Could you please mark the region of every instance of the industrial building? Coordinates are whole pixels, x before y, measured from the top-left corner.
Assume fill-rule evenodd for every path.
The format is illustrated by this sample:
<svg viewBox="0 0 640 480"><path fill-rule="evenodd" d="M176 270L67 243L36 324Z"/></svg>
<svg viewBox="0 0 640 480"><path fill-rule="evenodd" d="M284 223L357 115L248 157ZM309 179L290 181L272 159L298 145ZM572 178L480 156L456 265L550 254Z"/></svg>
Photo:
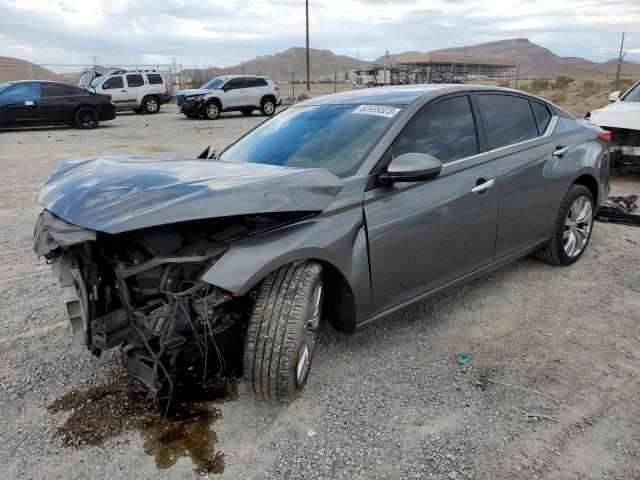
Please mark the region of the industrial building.
<svg viewBox="0 0 640 480"><path fill-rule="evenodd" d="M519 59L513 58L426 52L428 53L404 53L396 55L393 64L386 60L386 65L373 64L369 69L353 72L352 79L354 86L398 85L404 84L445 83L465 83L471 81L489 81L496 82L508 80L515 78L519 63Z"/></svg>

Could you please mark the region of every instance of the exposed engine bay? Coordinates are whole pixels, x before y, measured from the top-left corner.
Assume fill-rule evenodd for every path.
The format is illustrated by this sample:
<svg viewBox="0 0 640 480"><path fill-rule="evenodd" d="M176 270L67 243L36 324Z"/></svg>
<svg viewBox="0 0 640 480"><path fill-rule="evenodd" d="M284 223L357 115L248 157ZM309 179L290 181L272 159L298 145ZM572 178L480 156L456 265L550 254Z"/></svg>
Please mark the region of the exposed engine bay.
<svg viewBox="0 0 640 480"><path fill-rule="evenodd" d="M314 214L307 212L293 212L235 216L182 222L111 234L75 226L44 210L39 218L35 230L34 249L38 255L46 258L61 286L72 330L94 355L98 356L104 351L120 345L123 365L128 374L141 381L158 397L171 397L174 379L181 369L197 366L205 373L210 359L215 359L218 366L225 366L225 351L243 344L245 331L252 307L252 294L239 296L203 281L201 277L229 248L233 241L296 222Z"/></svg>

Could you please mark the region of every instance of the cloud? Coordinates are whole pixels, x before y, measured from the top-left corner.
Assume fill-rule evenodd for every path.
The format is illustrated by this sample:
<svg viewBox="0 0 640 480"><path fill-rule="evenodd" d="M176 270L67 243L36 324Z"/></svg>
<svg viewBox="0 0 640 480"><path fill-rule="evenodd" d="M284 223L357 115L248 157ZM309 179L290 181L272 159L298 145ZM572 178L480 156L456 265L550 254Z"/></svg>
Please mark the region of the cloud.
<svg viewBox="0 0 640 480"><path fill-rule="evenodd" d="M169 63L174 57L186 67L197 61L199 65L230 66L258 55L270 54L304 44L304 2L300 0L173 0L110 0L106 2L88 2L84 0L0 0L0 55L18 57L46 64L87 64L93 54L104 64ZM386 51L427 50L466 45L513 37L527 37L561 55L615 55L622 30L628 32L627 46L631 54L640 50L640 3L636 0L488 0L368 0L316 0L310 2L311 36L313 47L367 59L377 58Z"/></svg>

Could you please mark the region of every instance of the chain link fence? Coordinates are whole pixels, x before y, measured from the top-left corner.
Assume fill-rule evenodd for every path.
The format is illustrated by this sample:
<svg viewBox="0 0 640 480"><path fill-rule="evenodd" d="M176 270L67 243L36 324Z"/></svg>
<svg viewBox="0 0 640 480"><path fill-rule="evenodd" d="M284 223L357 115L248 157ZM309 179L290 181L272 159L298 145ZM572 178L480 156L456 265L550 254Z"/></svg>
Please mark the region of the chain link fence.
<svg viewBox="0 0 640 480"><path fill-rule="evenodd" d="M0 83L13 80L44 80L57 81L73 85L77 85L83 70L92 69L101 74L115 69L134 70L154 70L162 75L166 82L170 84L174 94L183 87L181 69L178 64L122 64L106 65L54 64L36 64L25 62L23 63L6 63L0 64Z"/></svg>

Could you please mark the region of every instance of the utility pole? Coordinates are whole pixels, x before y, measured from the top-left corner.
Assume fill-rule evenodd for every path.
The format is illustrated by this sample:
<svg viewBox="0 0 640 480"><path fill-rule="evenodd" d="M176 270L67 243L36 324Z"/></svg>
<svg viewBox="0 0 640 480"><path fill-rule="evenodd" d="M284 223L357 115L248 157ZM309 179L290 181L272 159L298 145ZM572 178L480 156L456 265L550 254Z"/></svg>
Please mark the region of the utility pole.
<svg viewBox="0 0 640 480"><path fill-rule="evenodd" d="M618 89L619 80L621 67L625 54L622 53L623 47L624 46L625 32L623 32L621 42L617 68L616 74L615 87L616 92Z"/></svg>
<svg viewBox="0 0 640 480"><path fill-rule="evenodd" d="M310 92L310 58L309 35L309 4L308 0L305 0L306 25L306 75L307 91Z"/></svg>
<svg viewBox="0 0 640 480"><path fill-rule="evenodd" d="M337 93L337 69L336 67L334 74L334 93Z"/></svg>
<svg viewBox="0 0 640 480"><path fill-rule="evenodd" d="M514 88L516 89L518 88L518 84L519 78L520 69L523 59L521 59L517 67L516 73L515 84Z"/></svg>
<svg viewBox="0 0 640 480"><path fill-rule="evenodd" d="M97 62L98 56L92 56L90 57L93 65L95 67L97 66Z"/></svg>
<svg viewBox="0 0 640 480"><path fill-rule="evenodd" d="M292 70L292 83L291 81L292 87L292 104L295 104L295 70Z"/></svg>

